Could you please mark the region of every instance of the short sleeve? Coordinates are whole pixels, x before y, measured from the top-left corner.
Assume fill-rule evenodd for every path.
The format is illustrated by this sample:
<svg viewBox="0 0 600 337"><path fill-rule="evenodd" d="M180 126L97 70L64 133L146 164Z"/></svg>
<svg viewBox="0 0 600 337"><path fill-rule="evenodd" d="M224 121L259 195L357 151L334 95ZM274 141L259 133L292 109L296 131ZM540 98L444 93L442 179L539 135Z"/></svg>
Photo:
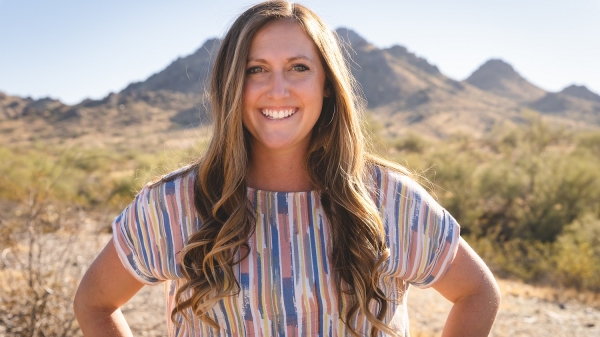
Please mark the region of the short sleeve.
<svg viewBox="0 0 600 337"><path fill-rule="evenodd" d="M112 224L114 244L119 257L125 268L140 282L151 285L163 281L182 277L180 269L179 254L189 235L199 224L190 198L193 179L183 177L179 179L147 185L138 194L130 205L118 216L114 220Z"/></svg>
<svg viewBox="0 0 600 337"><path fill-rule="evenodd" d="M429 193L416 182L405 175L390 170L380 169L377 175L378 184L380 188L378 202L386 230L388 245L390 249L390 257L384 273L404 280L420 288L426 288L431 286L444 275L452 263L458 248L460 232L460 227L454 218L442 207L437 203Z"/></svg>

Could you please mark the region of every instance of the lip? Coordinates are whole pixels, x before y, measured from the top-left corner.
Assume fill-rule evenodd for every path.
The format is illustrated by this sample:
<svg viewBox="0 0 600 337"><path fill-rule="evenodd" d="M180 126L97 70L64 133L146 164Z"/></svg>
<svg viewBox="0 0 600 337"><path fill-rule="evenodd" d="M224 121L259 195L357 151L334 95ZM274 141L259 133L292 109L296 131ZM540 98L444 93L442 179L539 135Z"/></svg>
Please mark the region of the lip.
<svg viewBox="0 0 600 337"><path fill-rule="evenodd" d="M295 115L300 109L297 107L265 107L258 109L261 114L266 118L270 120L284 120L289 118Z"/></svg>

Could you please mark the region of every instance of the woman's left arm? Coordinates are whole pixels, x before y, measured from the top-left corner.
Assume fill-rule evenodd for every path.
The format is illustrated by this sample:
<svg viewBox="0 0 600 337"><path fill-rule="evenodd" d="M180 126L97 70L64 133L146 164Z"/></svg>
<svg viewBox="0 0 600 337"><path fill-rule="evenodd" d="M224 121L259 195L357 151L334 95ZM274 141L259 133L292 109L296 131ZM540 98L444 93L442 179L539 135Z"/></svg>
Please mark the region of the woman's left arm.
<svg viewBox="0 0 600 337"><path fill-rule="evenodd" d="M444 276L432 286L447 299L453 303L452 309L447 319L442 337L467 336L471 337L488 336L496 316L500 303L500 292L497 284L491 272L483 261L461 237L454 261Z"/></svg>

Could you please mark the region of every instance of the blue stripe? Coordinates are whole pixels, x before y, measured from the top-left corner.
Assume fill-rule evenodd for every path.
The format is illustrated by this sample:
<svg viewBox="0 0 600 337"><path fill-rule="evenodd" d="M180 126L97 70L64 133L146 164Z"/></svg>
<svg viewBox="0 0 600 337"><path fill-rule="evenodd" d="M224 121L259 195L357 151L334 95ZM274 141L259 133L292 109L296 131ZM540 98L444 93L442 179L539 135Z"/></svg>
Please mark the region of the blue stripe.
<svg viewBox="0 0 600 337"><path fill-rule="evenodd" d="M280 335L284 334L283 325L281 321L282 316L280 312L282 305L280 301L283 295L281 287L281 274L280 253L279 232L278 228L277 215L280 212L273 212L269 212L270 223L271 259L271 271L272 287L271 292L273 293L271 297L272 301L273 312L278 314L273 321L277 323L275 327ZM279 202L279 195L285 193L275 193L274 198L271 199L270 209L278 210Z"/></svg>
<svg viewBox="0 0 600 337"><path fill-rule="evenodd" d="M148 222L146 218L146 212L140 214L138 207L134 207L135 220L137 224L143 224L135 226L135 229L137 233L137 237L139 238L139 243L142 255L142 261L146 266L148 270L153 269L149 267L151 267L150 260L148 256L148 251L151 251L151 247L145 247L148 245L144 241L143 229L147 230L148 226L147 227ZM142 216L140 220L140 215Z"/></svg>
<svg viewBox="0 0 600 337"><path fill-rule="evenodd" d="M245 298L251 296L249 282L250 284L250 278L249 273L241 273L239 283L240 283L241 293L243 301L243 316L246 321L252 321L253 317L250 305L250 301Z"/></svg>

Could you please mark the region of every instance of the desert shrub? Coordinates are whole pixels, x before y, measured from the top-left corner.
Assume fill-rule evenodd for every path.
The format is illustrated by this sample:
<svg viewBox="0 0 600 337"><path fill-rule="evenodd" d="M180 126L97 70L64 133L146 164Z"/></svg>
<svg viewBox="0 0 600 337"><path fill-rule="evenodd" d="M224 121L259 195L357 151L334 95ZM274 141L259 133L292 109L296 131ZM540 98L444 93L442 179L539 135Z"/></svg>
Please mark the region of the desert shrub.
<svg viewBox="0 0 600 337"><path fill-rule="evenodd" d="M557 250L555 255L556 267L556 280L562 285L568 287L573 287L579 290L585 289L600 292L600 220L595 216L588 214L575 221L565 228L565 230L559 237L557 241Z"/></svg>
<svg viewBox="0 0 600 337"><path fill-rule="evenodd" d="M527 282L570 288L600 292L600 220L593 215L587 214L566 226L555 242L546 242L530 240L516 239L501 243L486 237L473 237L467 238L472 246L488 264L499 277L515 277Z"/></svg>
<svg viewBox="0 0 600 337"><path fill-rule="evenodd" d="M56 202L53 195L53 187L62 174L51 178L38 173L35 181L36 185L28 186L28 193L26 197L14 203L14 214L0 218L0 229L3 239L0 243L1 258L0 263L0 279L2 286L0 298L0 334L11 336L74 336L79 334L71 304L80 274L75 255L71 250L78 235L78 225L83 222L83 215L78 209Z"/></svg>
<svg viewBox="0 0 600 337"><path fill-rule="evenodd" d="M395 149L399 151L405 151L409 152L422 153L426 149L428 145L428 141L421 136L415 133L408 133L408 134L398 139L394 145Z"/></svg>
<svg viewBox="0 0 600 337"><path fill-rule="evenodd" d="M577 145L578 149L585 153L600 159L600 132L588 132L580 134L577 138Z"/></svg>
<svg viewBox="0 0 600 337"><path fill-rule="evenodd" d="M530 282L540 282L599 291L597 250L598 244L582 239L582 223L593 224L589 217L600 218L600 133L575 134L559 127L552 126L533 116L521 127L497 128L480 140L463 134L443 140L426 143L415 153L407 150L395 153L391 158L416 171L423 172L434 185L432 192L438 200L461 224L461 235L466 236L495 272L503 276L514 277ZM405 141L389 139L388 143L396 148ZM578 263L568 263L577 259Z"/></svg>
<svg viewBox="0 0 600 337"><path fill-rule="evenodd" d="M547 284L552 281L551 277L554 267L553 254L554 256L554 247L552 244L535 241L519 239L510 240L501 244L484 237L479 238L473 237L468 240L475 251L477 251L493 270L497 276L504 277L515 277L526 282L531 282Z"/></svg>
<svg viewBox="0 0 600 337"><path fill-rule="evenodd" d="M0 146L0 206L0 330L0 336L74 336L80 334L72 309L72 301L76 288L85 266L81 260L82 242L80 236L89 213L115 215L130 202L137 191L147 182L173 169L190 162L206 144L200 143L192 148L168 152L160 151L142 154L131 150L116 151L102 148L54 148L37 145L26 148ZM105 229L108 224L90 230L95 233Z"/></svg>
<svg viewBox="0 0 600 337"><path fill-rule="evenodd" d="M191 148L166 151L161 148L148 153L142 153L129 148L118 151L108 148L57 148L40 145L24 148L4 146L0 145L0 155L3 159L0 163L0 200L17 201L26 198L32 186L45 186L52 180L52 195L54 199L88 209L116 212L126 206L141 187L149 181L153 180L170 171L193 161L205 149L205 142L200 142ZM63 174L68 170L68 175Z"/></svg>

